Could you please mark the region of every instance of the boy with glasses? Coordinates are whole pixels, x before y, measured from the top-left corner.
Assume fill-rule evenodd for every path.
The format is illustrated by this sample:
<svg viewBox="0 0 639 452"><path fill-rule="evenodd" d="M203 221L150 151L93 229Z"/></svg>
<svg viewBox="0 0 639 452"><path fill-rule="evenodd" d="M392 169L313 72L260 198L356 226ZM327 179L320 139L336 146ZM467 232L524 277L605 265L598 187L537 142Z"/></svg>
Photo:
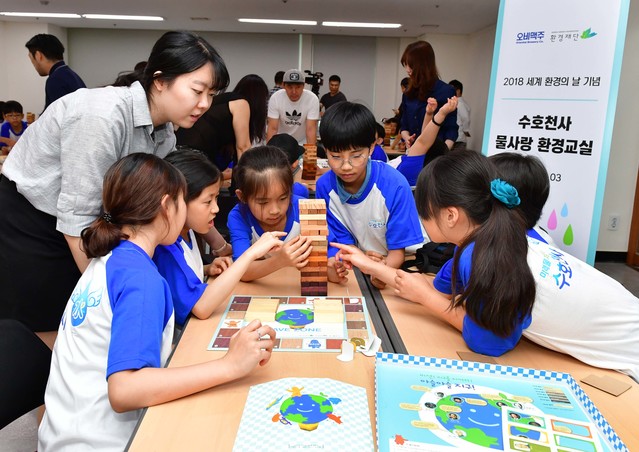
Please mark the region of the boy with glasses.
<svg viewBox="0 0 639 452"><path fill-rule="evenodd" d="M0 128L0 148L2 151L2 155L8 153L22 135L27 126L27 122L23 120L24 116L22 106L18 101L11 100L4 103L4 107L3 112L5 121Z"/></svg>
<svg viewBox="0 0 639 452"><path fill-rule="evenodd" d="M327 111L320 124L320 137L326 150L328 163L331 170L317 180L316 197L326 200L329 242L356 245L372 257L395 269L404 261L404 249L409 246L421 244L424 239L411 190L405 178L395 169L383 162L373 161L369 158L375 143L375 117L365 106L349 102L340 102ZM334 261L338 248L328 247L328 276L330 281L340 283L345 281L347 272L342 263ZM372 283L380 289L385 285L373 277Z"/></svg>

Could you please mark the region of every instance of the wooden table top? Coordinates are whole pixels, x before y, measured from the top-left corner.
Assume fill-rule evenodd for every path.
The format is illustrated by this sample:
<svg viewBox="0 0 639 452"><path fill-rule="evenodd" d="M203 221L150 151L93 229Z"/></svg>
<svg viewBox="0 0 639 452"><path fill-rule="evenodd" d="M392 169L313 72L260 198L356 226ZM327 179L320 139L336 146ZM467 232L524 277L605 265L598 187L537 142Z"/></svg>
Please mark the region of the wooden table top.
<svg viewBox="0 0 639 452"><path fill-rule="evenodd" d="M375 431L374 359L357 353L353 361L344 363L336 359L337 353L274 352L269 363L265 367L255 370L251 375L231 383L223 385L171 402L147 409L132 438L129 447L130 451L144 451L159 450L166 451L231 450L237 433L250 386L288 377L330 378L366 388L373 436ZM223 357L224 351L208 351L207 347L225 310L221 309L206 320L190 319L170 361L169 367L180 367ZM286 268L252 283L239 283L234 292L238 295L300 295L299 272L291 268ZM344 286L329 283L328 296L361 296L361 292L354 274Z"/></svg>

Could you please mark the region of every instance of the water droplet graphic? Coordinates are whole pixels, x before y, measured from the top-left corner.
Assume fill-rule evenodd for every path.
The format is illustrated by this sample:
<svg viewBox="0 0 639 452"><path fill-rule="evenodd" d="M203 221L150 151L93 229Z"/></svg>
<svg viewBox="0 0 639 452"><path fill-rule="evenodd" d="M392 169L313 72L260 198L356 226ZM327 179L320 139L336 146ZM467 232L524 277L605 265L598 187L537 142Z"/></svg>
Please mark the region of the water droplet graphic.
<svg viewBox="0 0 639 452"><path fill-rule="evenodd" d="M574 239L574 235L573 230L571 225L568 225L563 237L563 242L564 244L569 246L573 244Z"/></svg>
<svg viewBox="0 0 639 452"><path fill-rule="evenodd" d="M568 216L568 207L566 203L564 203L564 204L561 211L561 216L565 218L566 217Z"/></svg>
<svg viewBox="0 0 639 452"><path fill-rule="evenodd" d="M549 230L555 230L557 227L557 217L556 212L553 208L553 210L550 215L547 224L547 226Z"/></svg>

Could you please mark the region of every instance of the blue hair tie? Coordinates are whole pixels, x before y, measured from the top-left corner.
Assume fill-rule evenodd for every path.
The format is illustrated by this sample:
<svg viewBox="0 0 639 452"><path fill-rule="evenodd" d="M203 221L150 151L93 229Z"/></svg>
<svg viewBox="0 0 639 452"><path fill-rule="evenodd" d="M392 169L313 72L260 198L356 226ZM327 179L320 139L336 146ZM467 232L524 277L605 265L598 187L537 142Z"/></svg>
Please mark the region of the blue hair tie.
<svg viewBox="0 0 639 452"><path fill-rule="evenodd" d="M517 189L507 182L500 179L495 179L491 181L491 192L494 197L501 202L508 208L511 209L517 206L521 203L518 193Z"/></svg>

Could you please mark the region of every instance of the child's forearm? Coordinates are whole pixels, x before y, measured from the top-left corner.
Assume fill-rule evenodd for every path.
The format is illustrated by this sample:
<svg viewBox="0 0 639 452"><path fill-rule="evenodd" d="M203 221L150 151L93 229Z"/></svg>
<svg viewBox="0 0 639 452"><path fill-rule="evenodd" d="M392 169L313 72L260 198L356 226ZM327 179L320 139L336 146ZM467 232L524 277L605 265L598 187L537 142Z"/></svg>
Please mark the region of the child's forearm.
<svg viewBox="0 0 639 452"><path fill-rule="evenodd" d="M137 370L122 371L111 375L108 380L108 392L110 404L114 410L119 413L156 405L170 401L234 380L240 376L224 358L196 365L176 368L156 368L148 367Z"/></svg>
<svg viewBox="0 0 639 452"><path fill-rule="evenodd" d="M250 263L246 271L241 277L241 281L248 282L264 277L284 267L285 266L284 262L279 259L275 256L255 261Z"/></svg>

